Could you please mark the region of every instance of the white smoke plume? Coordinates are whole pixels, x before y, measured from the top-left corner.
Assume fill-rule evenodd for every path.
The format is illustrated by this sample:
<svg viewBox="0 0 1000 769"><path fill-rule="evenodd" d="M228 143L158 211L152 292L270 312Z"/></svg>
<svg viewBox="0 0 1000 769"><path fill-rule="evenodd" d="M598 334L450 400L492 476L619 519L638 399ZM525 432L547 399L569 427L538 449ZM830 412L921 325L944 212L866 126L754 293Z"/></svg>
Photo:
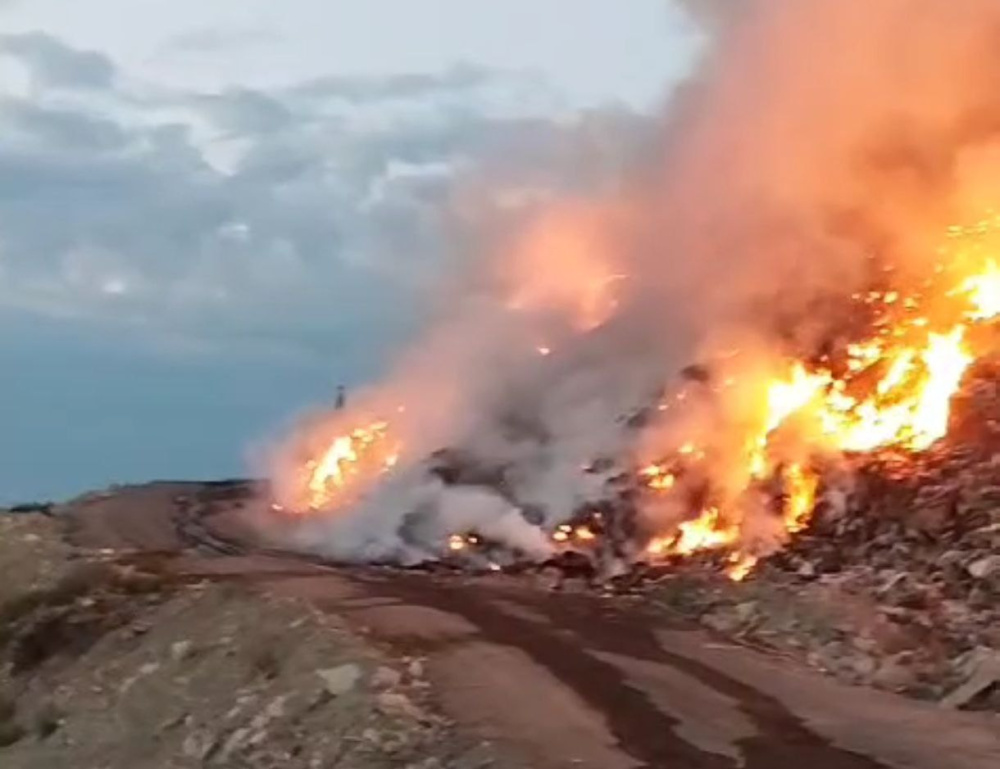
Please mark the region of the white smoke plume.
<svg viewBox="0 0 1000 769"><path fill-rule="evenodd" d="M275 498L286 508L302 507L303 466L327 450L335 436L383 419L400 457L392 469L353 479L347 491L293 528L296 545L343 559L416 561L443 553L453 532L473 531L537 558L551 548L537 524L550 528L607 493L601 459L649 458L694 434L720 457L713 482L745 508L756 537L780 537L763 517L754 524L756 501L740 496L747 480L724 458L742 447L728 444L759 398L747 369L765 370L784 353L810 351L851 320L838 316L840 299L869 284L875 255L917 280L933 268L936 241L950 223L978 219L1000 195L1000 5L993 0L721 0L685 3L705 26L712 41L697 72L665 106L656 143L643 149L641 170L600 197L547 202L513 232L481 243L471 272L450 283L435 323L399 361L385 380L353 399L347 411L307 417L268 457ZM714 361L713 375L749 381L746 389L676 409L645 431L628 426L626 418L654 403L680 368L692 360ZM448 449L462 479L450 483L431 470L436 452ZM677 521L685 512L665 506L644 511L653 520ZM733 348L754 353L727 358Z"/></svg>

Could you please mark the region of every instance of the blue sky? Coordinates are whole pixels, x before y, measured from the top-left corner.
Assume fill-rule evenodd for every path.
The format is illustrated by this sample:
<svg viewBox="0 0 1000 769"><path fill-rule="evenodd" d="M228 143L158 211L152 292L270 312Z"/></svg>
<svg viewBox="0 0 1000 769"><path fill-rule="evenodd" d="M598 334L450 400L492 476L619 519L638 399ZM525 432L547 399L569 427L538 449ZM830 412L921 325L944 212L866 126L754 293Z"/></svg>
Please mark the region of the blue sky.
<svg viewBox="0 0 1000 769"><path fill-rule="evenodd" d="M457 261L473 258L450 236L473 196L478 216L523 196L589 184L624 151L667 92L689 69L697 49L697 34L667 0L407 0L0 0L0 416L0 503L65 496L106 484L166 477L211 478L244 472L245 449L306 406L328 399L338 381L356 384L373 379L416 326L428 288Z"/></svg>

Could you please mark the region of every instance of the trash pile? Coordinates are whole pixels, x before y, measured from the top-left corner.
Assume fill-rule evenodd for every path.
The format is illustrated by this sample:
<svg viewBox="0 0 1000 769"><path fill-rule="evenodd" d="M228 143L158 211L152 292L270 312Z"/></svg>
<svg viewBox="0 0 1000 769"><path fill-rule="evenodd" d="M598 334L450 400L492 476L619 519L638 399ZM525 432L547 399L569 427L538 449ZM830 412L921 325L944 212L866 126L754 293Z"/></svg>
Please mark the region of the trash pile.
<svg viewBox="0 0 1000 769"><path fill-rule="evenodd" d="M947 437L925 452L869 454L850 459L852 486L839 504L819 504L808 527L781 550L760 563L745 584L699 579L691 564L668 580L662 591L673 605L687 609L721 632L774 647L801 650L812 664L849 680L939 701L951 707L1000 710L1000 360L978 364L953 402L952 421Z"/></svg>

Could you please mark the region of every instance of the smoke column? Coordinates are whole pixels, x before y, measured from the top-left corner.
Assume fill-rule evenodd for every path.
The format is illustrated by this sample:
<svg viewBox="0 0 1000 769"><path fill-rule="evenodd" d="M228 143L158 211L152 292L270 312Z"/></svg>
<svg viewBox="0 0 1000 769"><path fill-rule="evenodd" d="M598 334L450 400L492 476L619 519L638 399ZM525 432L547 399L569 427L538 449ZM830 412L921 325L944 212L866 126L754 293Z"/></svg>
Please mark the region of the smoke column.
<svg viewBox="0 0 1000 769"><path fill-rule="evenodd" d="M297 546L343 559L418 561L442 553L452 532L474 530L537 558L551 547L536 527L565 521L582 505L601 501L607 479L627 461L644 461L692 434L712 446L721 459L713 469L715 485L737 494L743 480L725 457L738 452L739 429L761 397L755 388L782 355L805 355L851 324L841 300L870 283L874 260L891 263L902 281L918 282L933 269L938 241L950 223L979 219L1000 196L1000 5L993 0L721 0L686 3L711 40L697 73L665 104L654 143L641 149L640 170L609 194L546 203L505 234L482 239L468 273L449 280L437 320L398 362L385 381L353 396L346 411L307 416L267 457L276 500L289 508L301 503L302 465L356 425L385 420L400 457L391 470L360 477L342 498L285 532ZM655 403L683 366L692 361L711 361L715 375L747 381L721 403L694 403L643 431L627 425L627 417ZM471 475L487 476L456 484L431 471L435 453L447 449ZM684 512L666 507L643 511L659 523L679 520ZM603 458L617 461L602 471L584 470ZM743 500L746 516L755 516L753 500ZM762 523L760 537L778 536Z"/></svg>

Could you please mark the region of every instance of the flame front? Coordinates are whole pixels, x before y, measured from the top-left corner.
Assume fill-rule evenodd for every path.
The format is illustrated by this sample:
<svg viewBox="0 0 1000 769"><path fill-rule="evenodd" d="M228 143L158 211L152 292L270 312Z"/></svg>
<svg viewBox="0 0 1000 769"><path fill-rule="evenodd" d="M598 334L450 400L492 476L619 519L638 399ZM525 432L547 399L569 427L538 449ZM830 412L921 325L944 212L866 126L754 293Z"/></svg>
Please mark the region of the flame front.
<svg viewBox="0 0 1000 769"><path fill-rule="evenodd" d="M719 551L730 578L745 579L764 553L759 538L744 526L750 511L768 510L785 538L807 528L823 486L817 466L824 455L884 451L923 452L947 432L951 399L977 356L976 329L1000 316L1000 265L963 242L951 259L911 292L901 286L853 295L854 311L867 322L868 332L819 356L768 358L765 366L743 365L753 356L727 346L718 381L707 385L717 398L741 403L738 418L707 423L652 453L636 474L649 499L672 500L673 522L664 524L645 544L648 558L686 557L699 552ZM372 420L327 434L323 446L300 466L292 499L280 498L280 509L301 513L338 510L348 505L398 463L401 448L387 421ZM523 291L513 312L532 302L550 301L580 310L580 333L605 320L614 303L604 292L621 276L602 273L586 240L573 232L573 217L535 233L535 243L549 246L569 262L589 267L576 289L553 278ZM595 547L604 529L576 523L560 525L549 534L555 547ZM697 391L684 389L656 408L665 418L697 408ZM480 544L472 535L454 535L443 544L443 550L460 554ZM952 240L979 236L982 228L965 228L949 233ZM534 353L545 357L553 352L547 344L538 345ZM1000 219L985 230L1000 231ZM689 511L677 520L677 510Z"/></svg>
<svg viewBox="0 0 1000 769"><path fill-rule="evenodd" d="M993 259L969 259L969 251L961 251L950 265L937 268L938 285L924 284L923 291L910 294L897 290L854 295L859 308L875 312L870 336L847 346L836 367L827 355L818 362L792 360L755 391L762 393L756 416L743 442L742 488L723 503L711 505L677 526L675 534L653 537L646 550L652 557L681 556L704 550L731 550L729 576L744 579L759 558L745 548L741 506L755 485L775 478L782 485L780 519L786 534L797 534L810 523L821 480L808 461L817 452L861 453L888 450L923 452L947 433L951 399L978 355L969 340L973 327L993 321L1000 313L1000 268ZM639 474L651 494L668 494L683 490L668 460L647 465ZM717 459L710 450L692 450L693 442L684 440L673 451L676 458L710 464ZM801 447L798 460L789 463L780 448L782 435L796 431ZM953 231L969 237L1000 229L1000 221L992 220L987 224ZM972 263L977 269L960 274ZM951 291L940 281L952 281ZM925 315L920 311L925 303L930 307ZM926 296L939 297L931 303Z"/></svg>

